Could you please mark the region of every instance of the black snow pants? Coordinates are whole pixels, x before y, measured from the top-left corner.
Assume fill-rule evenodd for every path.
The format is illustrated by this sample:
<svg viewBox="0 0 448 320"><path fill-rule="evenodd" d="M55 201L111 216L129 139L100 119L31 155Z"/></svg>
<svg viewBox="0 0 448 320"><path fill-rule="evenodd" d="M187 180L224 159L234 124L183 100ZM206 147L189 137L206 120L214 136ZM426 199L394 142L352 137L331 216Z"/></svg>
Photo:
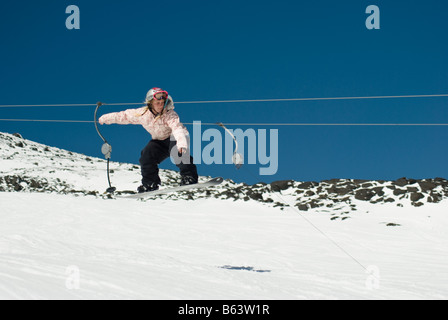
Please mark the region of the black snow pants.
<svg viewBox="0 0 448 320"><path fill-rule="evenodd" d="M173 152L178 156L175 160L177 166L180 170L181 176L191 176L197 180L198 176L196 165L193 162L193 158L188 154L181 157L180 156L177 151L176 141L172 141L168 138L164 140L151 140L141 152L141 157L139 161L141 166L142 182L143 185L150 185L153 183L161 184L158 165L171 155L171 149L176 148Z"/></svg>

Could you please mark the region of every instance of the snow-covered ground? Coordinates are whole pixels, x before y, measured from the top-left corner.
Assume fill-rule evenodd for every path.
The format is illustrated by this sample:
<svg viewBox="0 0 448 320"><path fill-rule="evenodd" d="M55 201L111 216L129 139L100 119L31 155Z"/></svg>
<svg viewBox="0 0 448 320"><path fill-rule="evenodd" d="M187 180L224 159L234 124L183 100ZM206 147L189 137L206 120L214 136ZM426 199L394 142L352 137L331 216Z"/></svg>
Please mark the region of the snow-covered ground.
<svg viewBox="0 0 448 320"><path fill-rule="evenodd" d="M81 190L105 190L104 161L24 141L24 146L16 146L19 140L3 133L0 142L0 176L24 176L45 179L51 187L43 186L41 193L28 190L30 182L22 182L23 189L18 192L0 192L0 299L448 299L448 199L417 207L405 202L399 206L395 203L375 203L353 200L357 210L350 212L349 219L332 219L335 213L331 209L301 211L296 207L276 207L258 201L228 200L213 197L188 200L182 198L162 197L145 201L126 199L109 199L96 195L60 192L57 188L76 188L71 184L78 183ZM114 182L132 190L138 182L139 172L133 165L115 164ZM275 201L288 200L293 197L279 194ZM174 179L167 171L162 179Z"/></svg>
<svg viewBox="0 0 448 320"><path fill-rule="evenodd" d="M2 193L0 207L2 223L0 227L0 298L58 299L62 298L103 299L117 298L156 299L427 299L446 299L448 295L448 218L445 210L435 208L429 212L423 212L418 208L380 208L356 214L354 218L338 222L330 220L328 215L303 213L307 220L293 209L283 211L266 207L257 203L241 203L220 200L176 201L156 200L149 202L122 199L113 200L52 194ZM348 256L326 237L329 237L353 257ZM318 232L309 222L318 227L326 236ZM385 223L395 223L401 226L389 227Z"/></svg>

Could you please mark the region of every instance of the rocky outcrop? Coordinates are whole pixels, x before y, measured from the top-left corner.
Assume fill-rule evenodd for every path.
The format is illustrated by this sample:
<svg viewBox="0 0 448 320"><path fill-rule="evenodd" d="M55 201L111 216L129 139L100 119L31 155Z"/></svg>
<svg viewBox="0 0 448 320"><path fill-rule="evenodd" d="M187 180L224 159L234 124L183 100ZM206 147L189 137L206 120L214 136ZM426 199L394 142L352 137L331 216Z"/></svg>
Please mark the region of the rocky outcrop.
<svg viewBox="0 0 448 320"><path fill-rule="evenodd" d="M292 180L286 180L249 185L228 180L218 187L157 196L173 200L189 200L212 197L225 200L244 201L255 201L279 208L293 207L301 211L317 210L339 212L343 215L357 210L358 206L364 202L373 205L390 204L398 206L409 204L415 207L440 203L448 198L448 180L443 178L413 179L403 177L394 181L347 179L337 179L301 182ZM105 164L103 160L40 144L24 139L18 134L11 135L0 133L0 152L3 162L3 169L0 163L0 192L51 192L63 194L89 195L114 198L114 195L105 195L101 192L90 189L86 183L83 188L79 182L101 176L103 183L105 172ZM115 164L116 173L124 176L126 180L140 178L139 167L131 164ZM178 173L168 170L162 170L161 175L165 187L178 185ZM97 182L89 185L98 186ZM127 192L116 192L121 195ZM209 177L201 177L203 181Z"/></svg>

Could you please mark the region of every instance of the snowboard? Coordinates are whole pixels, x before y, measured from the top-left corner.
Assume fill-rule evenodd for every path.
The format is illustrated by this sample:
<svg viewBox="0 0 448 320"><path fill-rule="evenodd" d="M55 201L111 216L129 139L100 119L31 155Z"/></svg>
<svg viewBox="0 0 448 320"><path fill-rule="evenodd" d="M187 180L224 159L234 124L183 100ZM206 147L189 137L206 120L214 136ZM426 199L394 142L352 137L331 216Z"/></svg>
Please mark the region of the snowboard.
<svg viewBox="0 0 448 320"><path fill-rule="evenodd" d="M132 194L130 195L120 196L120 198L124 198L137 199L148 197L156 195L160 195L190 190L196 189L200 189L218 185L223 182L223 177L217 177L209 180L205 182L188 185L179 186L177 187L173 187L152 191L141 193Z"/></svg>

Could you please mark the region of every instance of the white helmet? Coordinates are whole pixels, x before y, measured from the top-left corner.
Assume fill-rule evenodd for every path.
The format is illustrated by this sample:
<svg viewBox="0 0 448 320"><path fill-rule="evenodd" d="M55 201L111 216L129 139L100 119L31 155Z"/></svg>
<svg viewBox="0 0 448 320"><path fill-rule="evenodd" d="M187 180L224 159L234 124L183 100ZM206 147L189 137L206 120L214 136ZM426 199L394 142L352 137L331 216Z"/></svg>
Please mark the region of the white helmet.
<svg viewBox="0 0 448 320"><path fill-rule="evenodd" d="M152 100L153 100L158 93L162 93L163 94L162 96L166 99L165 108L163 109L170 110L174 109L174 103L172 98L168 93L167 91L157 87L150 89L147 94L146 97L145 103L147 104Z"/></svg>
<svg viewBox="0 0 448 320"><path fill-rule="evenodd" d="M146 102L150 102L154 97L156 94L161 93L164 95L165 99L169 98L168 97L168 92L160 88L159 88L156 87L149 90L146 96Z"/></svg>

